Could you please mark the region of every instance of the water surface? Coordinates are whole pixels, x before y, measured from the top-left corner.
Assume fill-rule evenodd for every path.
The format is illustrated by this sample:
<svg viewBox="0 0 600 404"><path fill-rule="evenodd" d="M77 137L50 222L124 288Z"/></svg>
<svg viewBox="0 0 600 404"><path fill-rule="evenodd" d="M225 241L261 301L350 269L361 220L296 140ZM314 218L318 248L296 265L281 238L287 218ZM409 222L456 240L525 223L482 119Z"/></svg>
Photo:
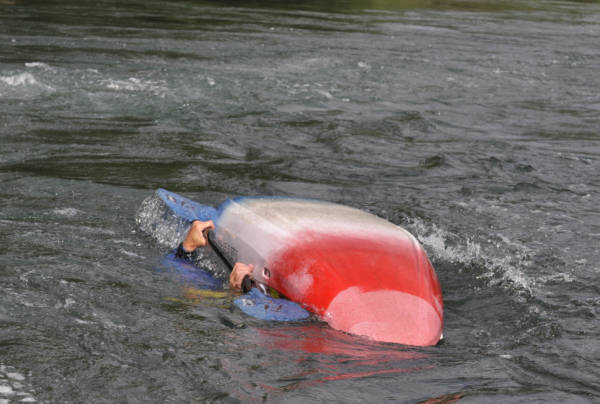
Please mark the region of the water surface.
<svg viewBox="0 0 600 404"><path fill-rule="evenodd" d="M594 402L600 397L598 267L600 167L600 5L595 2L527 1L394 2L390 1L224 1L41 2L12 0L0 4L0 402L421 402L440 396L444 402ZM335 331L319 321L289 324L268 323L245 316L231 305L232 295L188 300L183 279L161 266L161 259L182 232L147 206L155 188L163 187L211 205L235 195L280 195L317 198L362 208L407 228L423 242L441 279L445 306L445 342L438 347L418 348L376 343ZM207 253L202 262L207 269L225 275L217 258Z"/></svg>

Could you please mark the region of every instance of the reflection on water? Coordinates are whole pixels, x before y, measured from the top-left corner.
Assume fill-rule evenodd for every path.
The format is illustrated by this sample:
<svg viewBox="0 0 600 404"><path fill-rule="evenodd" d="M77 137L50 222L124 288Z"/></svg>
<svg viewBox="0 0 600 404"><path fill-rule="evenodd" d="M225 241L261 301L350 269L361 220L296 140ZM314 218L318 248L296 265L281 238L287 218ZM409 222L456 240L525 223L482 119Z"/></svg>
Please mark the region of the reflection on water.
<svg viewBox="0 0 600 404"><path fill-rule="evenodd" d="M282 390L288 390L307 387L314 384L332 381L367 377L376 375L412 372L422 370L433 365L426 362L418 362L418 360L428 358L426 354L393 344L381 344L339 332L321 324L310 324L287 327L257 329L257 334L248 341L266 348L291 352L297 361L301 361L305 354L319 354L310 356L309 369L303 370L300 374L287 375L278 379L278 388Z"/></svg>
<svg viewBox="0 0 600 404"><path fill-rule="evenodd" d="M258 390L244 393L239 391L240 397L255 400L257 394L267 393L272 398L289 391L306 389L313 386L343 380L359 379L383 375L392 375L424 371L433 367L428 350L394 344L382 343L334 330L326 324L315 319L291 324L264 321L249 318L244 314L229 316L214 313L213 307L224 309L233 306L232 300L236 296L230 291L219 291L204 289L207 285L204 279L209 273L183 265L178 260L176 268L168 257L162 263L173 270L174 281L182 284L181 298L169 297L165 304L172 310L195 313L194 316L216 316L221 324L232 329L244 329L243 334L227 333L227 343L233 351L249 348L265 353L264 358L259 358L252 366L258 368L269 368L276 357L293 364L293 369L286 373L278 373L276 380L265 381L247 380L248 385L258 384ZM248 377L245 370L230 366L227 370L231 377L244 379Z"/></svg>

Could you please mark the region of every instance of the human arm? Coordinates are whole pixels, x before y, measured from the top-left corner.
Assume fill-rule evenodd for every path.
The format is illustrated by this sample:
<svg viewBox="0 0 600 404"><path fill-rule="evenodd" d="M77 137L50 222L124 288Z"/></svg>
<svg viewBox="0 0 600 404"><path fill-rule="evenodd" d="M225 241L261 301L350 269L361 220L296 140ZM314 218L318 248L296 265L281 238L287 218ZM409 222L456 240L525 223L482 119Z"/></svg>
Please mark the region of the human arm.
<svg viewBox="0 0 600 404"><path fill-rule="evenodd" d="M204 246L208 243L206 231L210 229L214 229L214 225L212 221L202 222L204 221L195 220L192 224L183 242L179 244L179 245L175 251L175 257L186 261L193 262L198 258L197 248Z"/></svg>
<svg viewBox="0 0 600 404"><path fill-rule="evenodd" d="M242 290L242 282L246 276L251 276L253 271L254 266L251 264L249 265L237 262L234 266L231 272L230 277L230 288L237 290Z"/></svg>
<svg viewBox="0 0 600 404"><path fill-rule="evenodd" d="M202 222L204 221L195 220L192 224L185 239L181 244L176 255L185 258L185 256L191 256L196 249L207 245L208 241L206 231L215 229L214 223L211 221ZM249 265L237 262L234 266L230 275L230 288L237 290L242 290L242 282L246 276L251 276L253 269L253 265Z"/></svg>
<svg viewBox="0 0 600 404"><path fill-rule="evenodd" d="M205 221L195 220L192 224L188 233L182 244L183 249L188 252L191 252L200 247L206 246L208 242L206 234L206 231L215 229L214 223L211 221L213 220Z"/></svg>

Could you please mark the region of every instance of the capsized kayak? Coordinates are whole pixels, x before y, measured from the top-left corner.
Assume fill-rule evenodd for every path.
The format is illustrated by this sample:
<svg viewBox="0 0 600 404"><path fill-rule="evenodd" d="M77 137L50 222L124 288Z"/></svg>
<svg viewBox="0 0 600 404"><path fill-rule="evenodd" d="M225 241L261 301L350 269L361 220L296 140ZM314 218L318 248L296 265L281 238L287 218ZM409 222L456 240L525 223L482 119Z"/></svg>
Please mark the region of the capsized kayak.
<svg viewBox="0 0 600 404"><path fill-rule="evenodd" d="M423 248L411 234L402 228L374 215L351 207L320 201L291 198L267 197L240 197L225 201L215 210L207 210L216 227L214 241L218 249L231 262L241 262L254 265L253 277L313 312L336 329L380 341L419 346L435 345L441 339L443 324L443 306L441 288L436 274Z"/></svg>

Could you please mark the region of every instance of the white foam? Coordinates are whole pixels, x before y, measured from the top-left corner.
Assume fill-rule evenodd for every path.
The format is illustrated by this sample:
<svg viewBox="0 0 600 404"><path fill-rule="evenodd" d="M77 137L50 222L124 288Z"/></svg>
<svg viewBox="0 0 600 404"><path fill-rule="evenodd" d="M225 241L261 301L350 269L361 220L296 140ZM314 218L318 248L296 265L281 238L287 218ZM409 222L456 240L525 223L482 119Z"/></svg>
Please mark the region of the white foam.
<svg viewBox="0 0 600 404"><path fill-rule="evenodd" d="M558 273L550 275L541 277L540 279L543 283L550 282L570 283L574 281L575 279L572 274L564 273Z"/></svg>
<svg viewBox="0 0 600 404"><path fill-rule="evenodd" d="M29 68L42 68L48 70L52 70L51 66L48 65L48 64L40 62L27 62L29 63L25 63L25 66Z"/></svg>
<svg viewBox="0 0 600 404"><path fill-rule="evenodd" d="M0 89L4 88L8 92L13 94L13 96L22 97L29 97L38 95L45 92L52 92L56 90L52 87L40 81L30 72L24 72L22 73L17 73L10 75L0 76Z"/></svg>
<svg viewBox="0 0 600 404"><path fill-rule="evenodd" d="M528 276L523 271L532 265L529 259L530 251L521 244L516 243L500 233L495 235L500 241L495 243L491 240L476 241L453 234L433 224L427 224L419 219L412 219L411 224L417 237L425 247L427 251L432 253L434 257L440 260L467 266L474 265L488 269L482 274L478 275L476 279L487 279L489 285L502 284L507 286L514 285L516 290L522 290L532 293L536 285L536 281ZM537 281L539 285L540 277Z"/></svg>
<svg viewBox="0 0 600 404"><path fill-rule="evenodd" d="M27 391L28 386L25 385L25 376L17 371L11 366L0 364L0 404L15 402L10 400L16 400L20 402L35 402L37 401L30 392Z"/></svg>
<svg viewBox="0 0 600 404"><path fill-rule="evenodd" d="M368 64L364 62L361 61L357 63L357 66L362 69L369 70L371 69L371 66Z"/></svg>
<svg viewBox="0 0 600 404"><path fill-rule="evenodd" d="M67 308L75 304L77 302L74 299L68 298L66 299L65 300L64 307Z"/></svg>
<svg viewBox="0 0 600 404"><path fill-rule="evenodd" d="M130 78L128 81L120 80L116 80L110 79L103 81L107 88L117 90L123 90L121 89L132 91L138 90L142 89L140 85L140 81L134 78Z"/></svg>
<svg viewBox="0 0 600 404"><path fill-rule="evenodd" d="M0 81L1 81L11 86L20 86L35 85L39 83L32 74L28 73L22 73L11 76L0 76Z"/></svg>
<svg viewBox="0 0 600 404"><path fill-rule="evenodd" d="M82 212L77 209L69 207L66 208L58 208L53 210L53 213L64 216L69 217L73 217Z"/></svg>
<svg viewBox="0 0 600 404"><path fill-rule="evenodd" d="M75 321L76 323L85 325L90 324L94 324L94 322L90 321L83 320L78 318L76 318Z"/></svg>
<svg viewBox="0 0 600 404"><path fill-rule="evenodd" d="M25 380L25 378L22 374L15 372L8 372L10 373L6 373L6 376L11 379L21 381Z"/></svg>
<svg viewBox="0 0 600 404"><path fill-rule="evenodd" d="M131 77L130 79L124 80L107 79L100 82L107 88L113 90L121 91L138 92L145 92L149 91L159 95L162 95L164 92L164 86L159 82L149 81L145 81L135 77Z"/></svg>
<svg viewBox="0 0 600 404"><path fill-rule="evenodd" d="M326 98L330 100L334 98L332 94L327 91L318 89L317 89L314 91Z"/></svg>
<svg viewBox="0 0 600 404"><path fill-rule="evenodd" d="M411 224L415 229L414 231L421 243L426 246L428 251L432 252L436 258L454 263L463 263L467 264L474 263L482 259L481 245L469 239L465 239L463 245L459 244L454 246L449 245L448 241L454 238L446 231L433 224L426 225L424 222L418 219L412 219Z"/></svg>
<svg viewBox="0 0 600 404"><path fill-rule="evenodd" d="M120 249L121 252L126 255L131 257L140 258L142 259L146 257L144 257L135 253L128 251L124 249Z"/></svg>
<svg viewBox="0 0 600 404"><path fill-rule="evenodd" d="M113 239L112 242L116 244L123 244L135 246L141 246L141 243L137 243L131 240L123 239ZM130 231L134 234L136 233L135 230Z"/></svg>

